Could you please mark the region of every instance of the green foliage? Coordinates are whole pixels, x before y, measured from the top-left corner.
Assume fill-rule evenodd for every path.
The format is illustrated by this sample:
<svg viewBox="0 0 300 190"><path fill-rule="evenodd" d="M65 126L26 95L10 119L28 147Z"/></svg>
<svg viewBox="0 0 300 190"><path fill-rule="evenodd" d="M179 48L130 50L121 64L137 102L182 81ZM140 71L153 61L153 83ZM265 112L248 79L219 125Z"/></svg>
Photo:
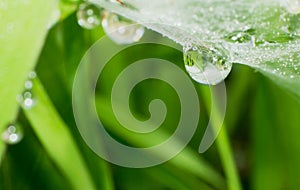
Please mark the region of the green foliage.
<svg viewBox="0 0 300 190"><path fill-rule="evenodd" d="M257 45L261 45L263 39L271 43L279 43L278 47L271 48L261 47L250 53L251 60L256 60L258 55L254 54L258 52L263 60L258 65L251 61L243 63L262 72L274 81L287 89L287 93L259 74L246 67L235 64L231 76L226 80L228 95L228 107L223 130L214 146L206 153L199 155L197 151L209 118L210 108L210 99L209 88L195 83L201 105L200 121L197 132L187 148L170 161L158 166L142 169L123 168L106 162L89 149L79 134L73 117L71 95L73 80L78 65L83 55L91 45L104 35L101 27L86 32L77 25L74 11L78 5L64 1L60 3L62 14L59 22L48 31L47 27L51 19L51 15L56 6L55 1L39 1L35 0L19 1L3 0L0 4L0 17L2 21L0 29L0 103L0 131L4 130L7 124L18 120L24 128L24 139L17 145L6 145L0 140L0 156L2 160L0 168L0 189L103 189L107 190L118 189L126 190L141 189L174 189L178 190L193 189L228 189L232 190L241 189L240 180L244 189L267 189L278 190L283 189L298 190L299 184L300 158L298 136L300 132L299 80L298 73L293 70L295 65L281 65L291 55L299 62L297 55L299 49L297 36L291 36L279 30L285 23L278 19L279 13L274 11L278 5L272 6L266 3L255 11L257 23L269 21L274 24L269 28L257 27L253 30L237 30L232 33L215 28L220 40L229 42L240 31L244 36L238 39L239 43L249 41L249 35L255 35ZM95 97L98 113L110 134L122 143L137 147L151 146L164 140L173 132L180 114L177 96L169 85L153 80L148 80L137 86L132 93L130 103L133 114L140 119L147 119L149 115L147 102L160 97L166 104L169 112L162 128L150 134L144 135L131 133L120 126L113 113L110 100L111 89L115 79L122 70L131 63L142 58L153 56L168 60L184 69L182 53L163 47L158 47L156 51L148 51L141 47L136 47L122 52L113 58L105 70L104 75L100 76ZM184 41L194 37L186 34L191 25L206 27L205 23L187 20L180 26L168 28L170 21L166 20L160 25L144 24L148 27L165 35L183 45ZM123 6L99 0L97 3L130 19L144 23L157 21L156 11L150 12L151 17L141 15L139 5L134 6L130 4ZM35 68L39 77L34 82L33 93L37 103L31 110L24 109L20 111L16 98L23 90L28 73ZM187 0L175 5L171 3L165 16L173 17L176 11L180 13L190 11L192 5L196 7L194 0ZM288 15L290 31L299 31L299 15ZM263 55L280 49L286 52L273 58ZM201 15L210 23L214 23L212 15ZM292 40L297 49L292 50L287 41ZM161 38L156 33L147 31L147 35ZM158 5L159 1L155 0L148 10ZM254 18L246 15L244 23ZM271 6L270 10L266 12L263 6ZM159 152L156 156L164 156L164 152ZM280 72L271 72L279 67ZM159 12L167 5L162 4ZM296 94L296 99L288 94ZM251 1L242 1L247 5ZM245 11L247 7L242 9L238 13ZM283 71L290 75L282 75ZM214 4L217 8L222 5ZM203 7L210 5L203 3Z"/></svg>

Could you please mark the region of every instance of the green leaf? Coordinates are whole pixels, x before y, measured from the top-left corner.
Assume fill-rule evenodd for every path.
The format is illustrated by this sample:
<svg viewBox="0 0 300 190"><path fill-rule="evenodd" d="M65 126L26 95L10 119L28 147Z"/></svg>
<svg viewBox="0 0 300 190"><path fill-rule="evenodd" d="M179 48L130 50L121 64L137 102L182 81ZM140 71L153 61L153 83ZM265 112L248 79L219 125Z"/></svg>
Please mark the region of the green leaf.
<svg viewBox="0 0 300 190"><path fill-rule="evenodd" d="M82 190L83 189L89 189L91 190L96 189L92 181L89 173L82 157L76 145L68 128L61 119L50 101L41 85L38 81L34 81L34 88L33 93L37 98L37 104L31 109L24 109L25 115L26 115L38 137L50 156L55 162L66 176L72 184L74 189Z"/></svg>
<svg viewBox="0 0 300 190"><path fill-rule="evenodd" d="M198 45L221 48L227 52L231 62L239 64L247 65L261 72L283 87L300 97L300 58L299 54L300 48L300 14L296 15L287 12L286 8L280 5L279 1L273 0L264 1L256 0L231 1L227 0L221 2L218 0L158 0L146 1L126 0L124 4L118 3L114 3L104 0L89 0L93 3L124 16L166 36L183 46L190 45ZM240 34L243 36L234 41L227 38Z"/></svg>
<svg viewBox="0 0 300 190"><path fill-rule="evenodd" d="M45 1L35 0L24 0L20 1L2 0L0 3L0 17L1 21L0 34L0 83L0 103L1 107L0 112L1 117L0 122L0 131L3 131L5 127L8 123L13 122L16 117L18 110L18 104L16 100L17 95L21 93L24 87L24 82L26 79L28 74L34 67L48 30L47 27L50 22L52 12L55 8L57 2L54 0ZM0 158L5 145L0 141Z"/></svg>
<svg viewBox="0 0 300 190"><path fill-rule="evenodd" d="M251 185L253 189L260 190L269 189L278 190L283 188L288 189L298 189L300 183L298 173L300 166L299 162L300 156L298 152L299 148L298 135L300 131L299 124L300 120L299 116L300 112L300 108L297 102L276 86L272 85L269 81L261 80L255 95L254 108L251 115L253 116L251 132L251 136L253 151L253 161L251 181Z"/></svg>

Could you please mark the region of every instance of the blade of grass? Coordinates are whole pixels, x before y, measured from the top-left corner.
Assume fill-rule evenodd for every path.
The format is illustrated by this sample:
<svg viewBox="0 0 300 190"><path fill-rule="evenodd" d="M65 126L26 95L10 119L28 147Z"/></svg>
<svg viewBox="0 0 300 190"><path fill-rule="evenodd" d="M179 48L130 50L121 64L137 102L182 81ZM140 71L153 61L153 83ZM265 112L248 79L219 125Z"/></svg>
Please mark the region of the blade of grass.
<svg viewBox="0 0 300 190"><path fill-rule="evenodd" d="M91 179L90 174L80 153L67 127L61 119L57 113L49 99L46 94L43 88L37 79L34 83L33 93L37 98L37 103L32 109L28 110L24 109L25 114L32 126L38 137L50 156L55 162L59 167L71 183L74 189L82 190L83 189L87 189L92 190L96 188ZM105 184L109 184L108 179L104 178ZM103 168L103 175L106 176L105 173L105 168ZM111 188L107 185L108 190Z"/></svg>
<svg viewBox="0 0 300 190"><path fill-rule="evenodd" d="M194 151L187 147L183 151L169 161L169 163L184 171L194 174L202 180L206 182L217 189L224 189L224 182L222 177L212 168L208 162L207 162ZM143 138L143 139L136 137L126 130L122 130L122 126L114 119L112 111L108 100L100 96L96 96L95 100L97 107L98 113L107 113L101 117L103 123L108 125L109 130L120 138L125 139L134 145L151 146L157 142L161 142L170 136L164 131L160 132L157 131L156 135L150 136L153 138ZM160 152L156 152L156 156L164 156L165 150ZM117 108L121 110L125 108L119 107Z"/></svg>
<svg viewBox="0 0 300 190"><path fill-rule="evenodd" d="M7 124L14 121L18 112L18 104L16 100L17 95L23 90L24 82L30 70L33 69L47 33L47 26L50 20L51 13L54 9L56 1L52 0L47 1L33 0L20 1L2 0L0 3L0 16L1 20L0 35L0 83L0 103L1 107L0 112L1 117L0 122L0 132L2 132ZM0 142L0 158L1 158L5 148L5 146L1 140Z"/></svg>
<svg viewBox="0 0 300 190"><path fill-rule="evenodd" d="M258 190L269 189L277 190L282 189L298 189L299 185L299 152L298 136L299 132L299 115L300 111L299 107L299 103L292 98L288 96L288 94L261 77L260 77L258 89L256 93L254 107L252 115L253 124L251 137L253 144L253 167L251 183L253 188Z"/></svg>
<svg viewBox="0 0 300 190"><path fill-rule="evenodd" d="M226 176L227 186L229 190L240 190L242 189L238 173L233 156L232 150L230 144L226 129L226 126L223 122L221 130L217 137L216 142L219 152L222 164L224 168L225 174ZM216 88L214 87L209 87L213 89L210 91L206 88L201 87L200 89L205 100L205 105L207 110L210 110L210 103L211 101L217 102L218 101L213 98L217 96L216 95L213 88ZM218 106L212 108L213 114L211 114L211 118L212 124L213 129L216 130L217 124L218 126L221 122L220 114L219 113ZM210 97L212 97L212 100L211 99Z"/></svg>

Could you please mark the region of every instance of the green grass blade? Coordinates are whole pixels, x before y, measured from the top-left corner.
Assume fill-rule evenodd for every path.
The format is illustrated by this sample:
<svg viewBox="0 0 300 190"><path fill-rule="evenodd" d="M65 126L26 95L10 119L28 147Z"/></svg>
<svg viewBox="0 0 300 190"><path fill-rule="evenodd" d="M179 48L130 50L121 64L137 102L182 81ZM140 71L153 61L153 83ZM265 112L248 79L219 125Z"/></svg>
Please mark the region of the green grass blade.
<svg viewBox="0 0 300 190"><path fill-rule="evenodd" d="M216 142L220 156L220 157L224 170L226 176L227 186L229 190L242 190L242 187L240 181L239 176L233 155L233 154L226 129L226 126L224 122L223 122L221 131L220 132L217 137ZM219 99L214 100L213 98L217 96L217 94L213 94L215 90L211 90L211 92L210 93L207 88L201 88L202 92L203 97L204 95L206 109L209 110L211 101L210 94L211 93L212 97L212 101L217 102L218 100ZM215 113L211 114L212 124L213 129L216 130L217 125L221 124L221 120L218 107L217 106L211 109Z"/></svg>
<svg viewBox="0 0 300 190"><path fill-rule="evenodd" d="M190 148L186 147L184 150L172 159L167 162L185 172L191 173L199 178L217 189L224 189L225 185L224 181L220 174L214 170L212 166L201 157L198 153L194 151ZM112 111L108 99L98 96L96 99L97 108L99 113L107 113L101 117L101 121L106 124L110 131L119 137L129 142L134 145L144 146L148 147L158 142L161 142L169 137L169 134L165 131L158 132L150 137L143 138L139 138L134 135L128 131L123 129L118 122L114 119ZM159 157L164 157L165 152L168 152L168 150L165 151L155 152L155 155ZM117 108L121 110L125 108L119 107ZM131 126L135 124L130 124ZM170 149L173 147L169 147Z"/></svg>
<svg viewBox="0 0 300 190"><path fill-rule="evenodd" d="M0 5L0 16L1 20L0 35L0 103L1 107L0 112L1 117L0 122L0 131L2 132L7 124L15 120L18 110L18 104L16 100L17 95L23 90L25 80L28 74L34 67L47 33L47 26L50 21L50 16L55 7L55 0L42 1L38 0L15 1L9 0L1 0ZM1 140L0 142L0 159L5 146Z"/></svg>
<svg viewBox="0 0 300 190"><path fill-rule="evenodd" d="M34 86L33 93L37 98L37 103L32 109L28 110L24 109L25 115L26 115L38 137L50 156L59 167L71 183L73 186L73 188L78 190L87 189L91 190L96 189L91 179L90 174L80 153L67 127L61 119L50 101L41 85L38 81L35 81Z"/></svg>

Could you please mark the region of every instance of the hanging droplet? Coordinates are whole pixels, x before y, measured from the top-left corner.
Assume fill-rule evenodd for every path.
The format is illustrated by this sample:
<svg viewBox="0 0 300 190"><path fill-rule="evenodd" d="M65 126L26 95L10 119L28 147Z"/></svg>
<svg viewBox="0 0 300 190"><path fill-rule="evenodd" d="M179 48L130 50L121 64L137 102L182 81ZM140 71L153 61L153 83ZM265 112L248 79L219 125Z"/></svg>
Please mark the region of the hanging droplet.
<svg viewBox="0 0 300 190"><path fill-rule="evenodd" d="M222 81L228 76L230 72L232 67L232 63L228 61L228 59L225 53L219 49L215 48L209 48L201 46L196 46L186 45L190 48L184 48L184 57L185 67L187 71L192 78L199 83L203 84L212 85L216 85Z"/></svg>
<svg viewBox="0 0 300 190"><path fill-rule="evenodd" d="M100 25L101 23L102 13L102 9L100 8L96 5L89 3L82 3L81 5L80 3L77 13L77 18L78 24L82 27L86 29L92 29Z"/></svg>
<svg viewBox="0 0 300 190"><path fill-rule="evenodd" d="M23 131L21 127L22 126L20 126L16 124L12 124L8 126L6 130L2 133L2 139L5 143L10 144L16 144L20 142L22 140L23 136Z"/></svg>
<svg viewBox="0 0 300 190"><path fill-rule="evenodd" d="M114 13L113 13L106 11L103 14L102 26L107 35L115 42L119 44L128 44L133 43L139 41L142 37L144 33L144 27L129 20Z"/></svg>
<svg viewBox="0 0 300 190"><path fill-rule="evenodd" d="M252 38L253 37L249 34L245 32L241 31L237 31L233 32L226 36L227 41L235 43L246 43L251 42Z"/></svg>
<svg viewBox="0 0 300 190"><path fill-rule="evenodd" d="M289 13L295 14L299 14L300 12L300 0L281 0L284 5Z"/></svg>

